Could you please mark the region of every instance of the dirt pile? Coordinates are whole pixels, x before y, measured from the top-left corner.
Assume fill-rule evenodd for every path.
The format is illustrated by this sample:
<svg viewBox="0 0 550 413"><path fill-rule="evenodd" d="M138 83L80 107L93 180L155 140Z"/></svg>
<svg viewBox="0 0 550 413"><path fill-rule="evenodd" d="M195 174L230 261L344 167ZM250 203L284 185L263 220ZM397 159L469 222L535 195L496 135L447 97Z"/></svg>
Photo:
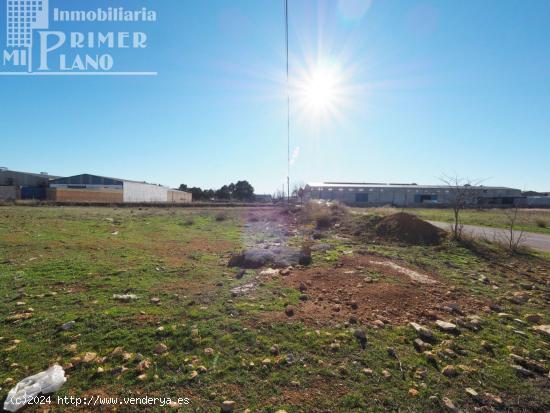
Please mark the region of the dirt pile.
<svg viewBox="0 0 550 413"><path fill-rule="evenodd" d="M445 234L444 231L417 217L408 213L400 212L383 218L376 226L376 233L379 237L415 245L436 245L440 244Z"/></svg>

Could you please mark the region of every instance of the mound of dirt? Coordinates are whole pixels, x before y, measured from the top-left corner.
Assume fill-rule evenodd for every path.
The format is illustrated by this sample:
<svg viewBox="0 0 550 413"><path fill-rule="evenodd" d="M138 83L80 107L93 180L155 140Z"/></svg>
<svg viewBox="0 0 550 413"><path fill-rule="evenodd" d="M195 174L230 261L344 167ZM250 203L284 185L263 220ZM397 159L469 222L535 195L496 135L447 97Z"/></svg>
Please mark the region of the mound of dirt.
<svg viewBox="0 0 550 413"><path fill-rule="evenodd" d="M383 218L376 226L376 233L379 237L415 245L436 245L440 244L445 234L444 231L417 217L411 214L400 212Z"/></svg>

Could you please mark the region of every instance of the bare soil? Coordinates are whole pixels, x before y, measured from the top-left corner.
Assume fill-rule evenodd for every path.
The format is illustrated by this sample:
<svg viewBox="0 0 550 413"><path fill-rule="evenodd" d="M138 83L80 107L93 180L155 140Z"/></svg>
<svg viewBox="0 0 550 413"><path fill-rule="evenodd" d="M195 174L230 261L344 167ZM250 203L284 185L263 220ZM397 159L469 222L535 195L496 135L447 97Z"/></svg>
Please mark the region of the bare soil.
<svg viewBox="0 0 550 413"><path fill-rule="evenodd" d="M301 290L307 299L298 306L293 317L287 317L284 312L267 314L275 319L299 320L311 324L325 324L329 322L344 322L371 323L377 320L387 323L400 325L413 321L422 322L439 318L445 319L451 316L443 307L456 306L465 314L474 313L487 304L461 293L433 274L423 274L423 279L434 280L429 284L416 281L407 274L402 266L380 265L381 259L374 256L363 256L345 257L335 268L296 268L287 276L281 278L284 285ZM374 268L382 275L378 281L372 281L360 272L366 268ZM419 270L407 269L417 274L422 274Z"/></svg>

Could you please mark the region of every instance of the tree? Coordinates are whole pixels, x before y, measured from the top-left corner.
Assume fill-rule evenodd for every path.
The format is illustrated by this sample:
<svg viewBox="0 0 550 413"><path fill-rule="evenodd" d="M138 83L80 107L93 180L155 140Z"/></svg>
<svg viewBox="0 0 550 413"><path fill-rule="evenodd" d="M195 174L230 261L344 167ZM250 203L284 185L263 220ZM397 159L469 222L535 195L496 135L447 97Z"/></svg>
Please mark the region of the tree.
<svg viewBox="0 0 550 413"><path fill-rule="evenodd" d="M190 191L192 194L192 199L195 201L199 201L204 199L204 194L202 189L198 187L194 187L190 189Z"/></svg>
<svg viewBox="0 0 550 413"><path fill-rule="evenodd" d="M215 197L218 199L229 200L231 197L231 193L228 186L226 185L223 186L215 192Z"/></svg>
<svg viewBox="0 0 550 413"><path fill-rule="evenodd" d="M244 180L245 181L238 181L235 185L234 197L241 201L254 201L254 189L248 181Z"/></svg>
<svg viewBox="0 0 550 413"><path fill-rule="evenodd" d="M233 198L236 188L235 189L235 184L232 183L228 185L228 190L230 195L230 199Z"/></svg>
<svg viewBox="0 0 550 413"><path fill-rule="evenodd" d="M203 199L207 200L211 200L215 198L215 191L211 189L207 189L209 190L204 190L203 195Z"/></svg>
<svg viewBox="0 0 550 413"><path fill-rule="evenodd" d="M454 220L451 229L453 239L458 240L462 239L463 226L461 219L461 211L470 203L475 203L479 190L478 186L481 182L480 180L474 181L456 176L445 175L439 179L449 187L449 201L450 205L453 210L453 218Z"/></svg>
<svg viewBox="0 0 550 413"><path fill-rule="evenodd" d="M181 184L178 189L180 191L186 191L188 190L188 186L185 184Z"/></svg>

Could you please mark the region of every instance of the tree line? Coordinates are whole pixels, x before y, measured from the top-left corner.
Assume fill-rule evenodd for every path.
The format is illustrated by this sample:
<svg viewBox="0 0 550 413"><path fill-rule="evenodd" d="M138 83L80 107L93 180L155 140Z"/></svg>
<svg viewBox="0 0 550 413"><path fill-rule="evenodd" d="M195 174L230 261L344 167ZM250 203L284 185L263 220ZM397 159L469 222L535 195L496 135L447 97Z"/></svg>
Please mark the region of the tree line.
<svg viewBox="0 0 550 413"><path fill-rule="evenodd" d="M199 201L222 200L229 201L233 200L242 201L254 201L255 198L253 186L248 181L244 180L236 183L231 183L228 185L224 185L220 188L216 190L212 189L203 189L199 187L189 187L185 184L181 184L178 189L181 191L191 192L194 201Z"/></svg>

